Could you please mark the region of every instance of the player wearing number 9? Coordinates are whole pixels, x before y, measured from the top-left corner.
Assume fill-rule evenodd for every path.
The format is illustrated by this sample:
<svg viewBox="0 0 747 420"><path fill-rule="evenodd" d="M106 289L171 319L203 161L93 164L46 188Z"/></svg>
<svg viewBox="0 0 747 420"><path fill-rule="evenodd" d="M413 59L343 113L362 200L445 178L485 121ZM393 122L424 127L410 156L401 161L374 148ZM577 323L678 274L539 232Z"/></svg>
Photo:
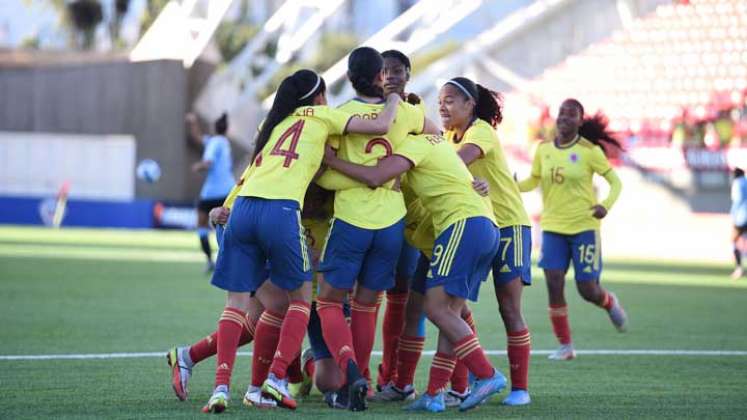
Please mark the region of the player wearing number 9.
<svg viewBox="0 0 747 420"><path fill-rule="evenodd" d="M313 71L301 70L281 81L274 102L256 139L255 156L233 207L224 235L211 284L227 291L228 297L225 309L218 324L218 354L215 389L204 411L221 412L226 406L231 372L241 331L240 320L247 309L251 294L266 281L265 263L269 260L271 281L276 287L276 292L263 297L261 303L272 316L260 318L255 331L256 346L277 347L268 377L261 389L283 406L295 409L296 403L290 397L284 383L287 368L299 352L309 319L311 290L312 267L300 214L305 192L321 164L327 137L351 132L374 134L385 134L392 124L400 98L393 94L377 120L364 120L347 112L326 107L325 81Z"/></svg>
<svg viewBox="0 0 747 420"><path fill-rule="evenodd" d="M602 266L599 233L600 222L618 198L622 188L620 180L606 158L603 146L621 149L621 145L607 130L607 119L600 113L585 119L583 106L576 99L567 99L561 105L556 122L558 135L556 139L539 144L535 153L530 177L520 182L519 187L522 192L529 191L541 184L543 204L541 226L543 231L541 256L538 264L544 270L549 292L549 311L554 331L561 345L560 349L549 357L555 360L568 360L576 357L573 349L564 293L564 278L571 260L573 262L577 289L584 299L607 310L613 324L620 332L625 330L626 316L617 297L600 286L599 282ZM611 187L607 199L598 204L593 190L592 179L595 173L603 176Z"/></svg>

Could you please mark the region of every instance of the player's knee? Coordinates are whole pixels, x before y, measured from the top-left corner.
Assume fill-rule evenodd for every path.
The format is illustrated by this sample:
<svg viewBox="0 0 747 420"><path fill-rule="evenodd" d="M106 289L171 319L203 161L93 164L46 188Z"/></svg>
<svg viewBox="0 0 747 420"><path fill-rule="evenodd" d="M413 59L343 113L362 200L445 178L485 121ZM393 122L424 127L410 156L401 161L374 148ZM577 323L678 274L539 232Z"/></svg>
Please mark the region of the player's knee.
<svg viewBox="0 0 747 420"><path fill-rule="evenodd" d="M590 282L579 283L577 288L579 293L583 299L587 301L592 303L596 303L599 299L601 295L601 291L594 281Z"/></svg>
<svg viewBox="0 0 747 420"><path fill-rule="evenodd" d="M344 378L340 369L335 363L333 359L329 358L316 362L316 367L314 381L318 389L322 393L339 390L344 384Z"/></svg>
<svg viewBox="0 0 747 420"><path fill-rule="evenodd" d="M365 304L373 304L377 303L380 292L363 287L358 287L356 291L355 298L356 301Z"/></svg>

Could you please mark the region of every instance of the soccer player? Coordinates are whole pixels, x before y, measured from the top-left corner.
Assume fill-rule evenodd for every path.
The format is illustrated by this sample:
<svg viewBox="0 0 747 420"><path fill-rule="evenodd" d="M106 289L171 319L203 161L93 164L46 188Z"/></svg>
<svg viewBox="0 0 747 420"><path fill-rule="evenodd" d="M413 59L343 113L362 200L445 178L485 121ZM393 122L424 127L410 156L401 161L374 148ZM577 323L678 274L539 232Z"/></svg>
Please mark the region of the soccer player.
<svg viewBox="0 0 747 420"><path fill-rule="evenodd" d="M530 397L527 390L530 355L530 334L521 312L521 298L523 286L531 284L531 230L529 218L524 208L520 192L511 174L495 129L502 119L502 105L498 94L464 77L455 77L442 86L439 97L439 112L446 131L445 136L456 149L474 177L487 180L489 187L489 195L495 218L500 228L500 248L492 267L496 298L507 335L507 350L510 369L512 390L503 403L507 405L524 405L530 403Z"/></svg>
<svg viewBox="0 0 747 420"><path fill-rule="evenodd" d="M522 192L530 191L541 185L543 206L541 218L542 236L541 255L538 266L544 269L549 297L549 313L554 332L561 346L549 358L553 360L572 360L575 356L564 293L565 274L573 261L577 289L584 299L606 310L614 326L621 332L625 331L627 317L617 297L600 286L599 282L602 269L601 246L599 235L600 220L605 217L619 196L622 188L621 181L609 163L602 146L621 148L620 144L607 130L607 119L600 113L585 119L583 105L575 99L567 99L561 105L556 121L557 135L554 140L540 143L535 152L530 176L517 184ZM598 202L593 190L592 179L595 173L603 176L610 186L610 192L605 200Z"/></svg>
<svg viewBox="0 0 747 420"><path fill-rule="evenodd" d="M731 276L734 280L741 278L744 274L742 266L742 252L739 246L739 241L742 236L747 230L747 182L744 171L739 168L735 168L733 172L733 181L731 189L731 197L732 203L730 212L734 225L733 233L732 237L733 253L735 260L735 269Z"/></svg>
<svg viewBox="0 0 747 420"><path fill-rule="evenodd" d="M192 165L192 171L199 173L207 173L202 187L197 205L198 218L197 223L197 232L199 237L201 248L207 258L206 272L210 272L214 269L214 265L209 238L209 230L208 213L212 208L221 206L235 184L235 180L232 171L232 163L230 142L225 135L228 129L228 115L224 113L214 124L215 135L211 136L205 135L201 131L195 115L190 113L185 117L189 128L189 137L197 145L204 148L202 159Z"/></svg>
<svg viewBox="0 0 747 420"><path fill-rule="evenodd" d="M392 124L400 98L392 94L378 119L366 120L326 106L326 85L320 76L309 70L300 70L281 81L272 106L257 136L252 166L236 200L226 227L211 283L228 292L226 307L218 323L216 380L213 393L203 411L208 412L222 412L227 406L231 373L242 329L240 320L244 318L250 297L266 281L265 266L269 260L270 282L275 290L260 302L266 308L256 325L254 359L260 359L261 349L275 349L267 378L262 386L262 392L276 400L278 405L293 409L297 404L289 394L285 381L288 366L298 355L309 320L312 270L305 235L300 219L304 194L320 166L327 136L348 133L386 134ZM352 372L348 372L348 382L366 381Z"/></svg>
<svg viewBox="0 0 747 420"><path fill-rule="evenodd" d="M414 275L420 252L404 240L395 271L395 283L393 287L386 291L386 304L382 328L382 362L379 364L376 389L381 392L385 386L395 379L398 345L404 327L410 284ZM384 61L384 94L399 93L408 103L418 106L425 113L423 103L417 95L405 92L406 85L410 78L411 63L408 57L400 51L394 50L388 50L381 53ZM421 317L423 330L425 318Z"/></svg>
<svg viewBox="0 0 747 420"><path fill-rule="evenodd" d="M328 239L321 257L320 270L323 275L317 300L317 308L325 340L343 373L349 370L360 371L369 379L368 367L375 336L377 303L380 292L391 288L394 284L394 270L402 248L405 208L401 193L390 186L373 189L363 186L336 192L333 218ZM400 103L396 120L389 131L384 136L347 135L341 140L330 140L330 144L338 147L340 155L356 163L369 164L391 154L394 147L405 139L407 133L420 133L428 129L436 131L435 125L428 122L421 110L407 103ZM377 51L368 47L360 47L351 52L348 62L348 75L357 96L337 109L372 120L379 119L383 104L383 59ZM358 282L351 304L351 324L349 329L342 311L342 301ZM351 407L365 409L365 396L369 389L367 383L356 390L364 393L350 401ZM327 179L341 175L328 171L317 181L323 188Z"/></svg>
<svg viewBox="0 0 747 420"><path fill-rule="evenodd" d="M436 135L410 136L395 149L394 153L374 166L359 165L339 158L329 148L325 158L327 165L372 187L378 187L407 172L407 185L421 200L424 207L431 214L436 238L426 279L425 309L427 316L439 329L438 351L432 362L427 392L409 406L409 410L437 412L445 411L444 388L451 377L457 360L463 361L476 378L473 391L459 406L462 411L472 409L503 389L507 383L505 377L493 367L486 357L477 337L462 316L465 299L477 300L480 284L486 278L499 246L499 231L494 221L491 207L472 188L473 177L452 147L443 137Z"/></svg>

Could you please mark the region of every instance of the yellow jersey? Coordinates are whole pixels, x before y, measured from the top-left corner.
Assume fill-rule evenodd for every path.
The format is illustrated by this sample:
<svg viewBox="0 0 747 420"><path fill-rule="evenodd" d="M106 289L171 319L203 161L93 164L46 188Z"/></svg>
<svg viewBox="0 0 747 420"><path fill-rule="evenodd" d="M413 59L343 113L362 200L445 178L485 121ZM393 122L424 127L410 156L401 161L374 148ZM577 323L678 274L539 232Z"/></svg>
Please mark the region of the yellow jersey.
<svg viewBox="0 0 747 420"><path fill-rule="evenodd" d="M473 177L457 153L441 135L411 135L393 153L407 159L414 165L407 173L406 183L422 202L422 206L429 212L433 220L434 238L441 234L444 230L457 221L479 216L486 217L495 223L492 210L488 201L484 200L473 190L472 183Z"/></svg>
<svg viewBox="0 0 747 420"><path fill-rule="evenodd" d="M598 204L593 189L592 176L596 173L607 178L614 173L601 147L580 136L569 145L559 146L553 141L546 141L539 144L536 149L532 165L531 176L540 181L542 191L543 207L541 218L541 226L543 230L563 234L574 234L589 230L597 230L600 226L600 220L593 217L592 206ZM608 211L619 195L621 188L619 182L611 183L611 189L608 197L602 204ZM518 185L523 192L530 189L523 182Z"/></svg>
<svg viewBox="0 0 747 420"><path fill-rule="evenodd" d="M326 141L329 136L343 134L352 115L348 112L323 106L307 106L297 108L294 113L283 120L274 128L267 143L260 154L256 157L249 170L238 195L275 199L285 199L297 201L302 206L305 193L312 179L321 165Z"/></svg>
<svg viewBox="0 0 747 420"><path fill-rule="evenodd" d="M484 179L490 184L489 196L497 223L502 227L520 225L530 226L530 221L524 206L519 189L510 171L501 145L495 129L488 123L481 119L476 119L466 131L462 139L456 139L456 131L446 131L445 136L453 145L457 151L465 144L473 144L483 152L481 157L469 164L468 169L473 176Z"/></svg>
<svg viewBox="0 0 747 420"><path fill-rule="evenodd" d="M392 189L390 184L374 189L364 186L337 191L335 195L334 217L361 228L368 229L381 229L392 225L404 217L406 211L401 192ZM375 166L380 159L390 155L405 139L408 134L421 134L425 124L425 116L421 109L402 101L397 110L396 117L388 133L382 136L355 134L345 134L343 138L330 138L329 144L338 149L337 155L343 160L362 165ZM384 102L373 104L354 99L340 106L338 109L364 119L375 119L385 106ZM323 177L338 176L345 176L329 169Z"/></svg>
<svg viewBox="0 0 747 420"><path fill-rule="evenodd" d="M407 242L430 258L435 241L435 234L433 226L433 221L431 216L415 193L409 186L407 182L407 174L405 174L402 180L402 191L407 211L405 218L405 224L404 235Z"/></svg>

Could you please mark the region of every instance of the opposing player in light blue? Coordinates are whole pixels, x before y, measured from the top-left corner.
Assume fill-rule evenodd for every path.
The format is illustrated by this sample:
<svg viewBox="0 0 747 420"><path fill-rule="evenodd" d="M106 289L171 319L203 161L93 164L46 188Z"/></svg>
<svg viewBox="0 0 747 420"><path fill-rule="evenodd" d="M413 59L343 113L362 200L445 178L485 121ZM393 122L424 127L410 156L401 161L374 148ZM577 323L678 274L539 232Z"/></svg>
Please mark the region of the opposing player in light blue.
<svg viewBox="0 0 747 420"><path fill-rule="evenodd" d="M213 272L214 266L209 238L209 220L208 215L211 209L222 205L226 197L236 183L232 169L232 160L230 142L225 135L228 129L228 115L224 113L214 122L215 135L209 135L203 134L194 114L188 114L186 120L189 130L189 138L195 145L203 149L202 159L192 165L192 171L199 173L205 173L205 178L197 204L198 221L196 225L201 247L207 258L206 272Z"/></svg>

